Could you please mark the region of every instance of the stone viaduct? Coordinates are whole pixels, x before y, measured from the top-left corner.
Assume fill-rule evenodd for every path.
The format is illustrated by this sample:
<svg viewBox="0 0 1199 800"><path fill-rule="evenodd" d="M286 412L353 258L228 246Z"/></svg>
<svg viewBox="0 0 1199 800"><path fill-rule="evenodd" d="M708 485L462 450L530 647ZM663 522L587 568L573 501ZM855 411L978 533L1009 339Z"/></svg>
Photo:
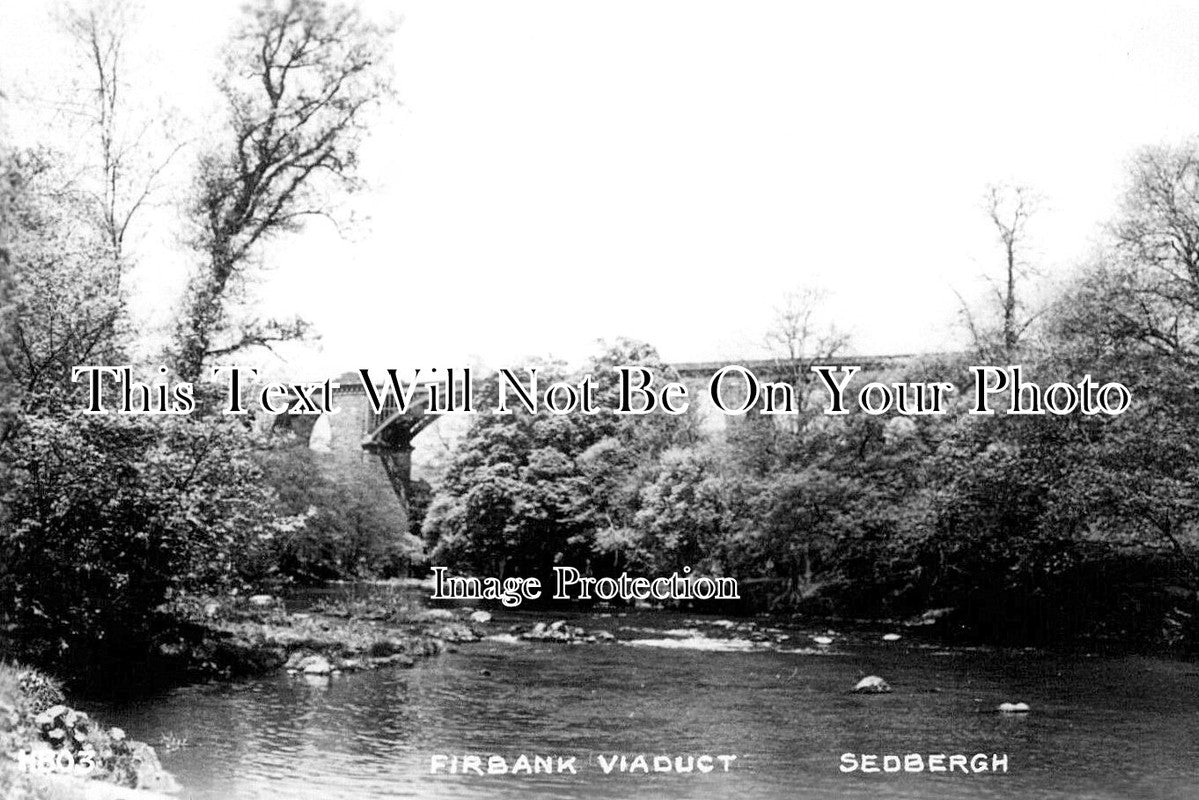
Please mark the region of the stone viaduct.
<svg viewBox="0 0 1199 800"><path fill-rule="evenodd" d="M340 386L334 393L338 413L318 416L280 415L272 419L273 431L288 431L304 440L313 451L330 454L335 469L337 460L349 458L378 464L396 494L405 517L401 530L407 527L406 518L412 483L414 461L421 462L422 448L418 435L437 421L442 428L452 428L451 437L465 429L464 417L429 414L426 392L416 392L412 404L403 412L398 411L393 394L388 391L381 413L375 412L357 373L348 373L336 379ZM722 429L732 417L719 413L712 405L708 393L708 382L716 371L727 365L737 364L751 371L761 380L795 380L796 374L808 372L807 365L770 359L736 361L688 362L674 365L673 369L687 386L695 413L700 414L701 426L710 431ZM847 356L819 360L818 364L835 366L858 365L866 372L879 372L911 361L914 356ZM378 386L379 397L384 397L384 387ZM456 388L460 402L461 384Z"/></svg>

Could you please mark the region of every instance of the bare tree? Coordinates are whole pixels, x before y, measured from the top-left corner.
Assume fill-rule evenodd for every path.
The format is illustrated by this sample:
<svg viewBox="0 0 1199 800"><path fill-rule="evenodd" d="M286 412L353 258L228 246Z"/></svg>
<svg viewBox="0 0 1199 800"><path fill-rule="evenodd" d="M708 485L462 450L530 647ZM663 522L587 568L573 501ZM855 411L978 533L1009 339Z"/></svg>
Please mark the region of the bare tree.
<svg viewBox="0 0 1199 800"><path fill-rule="evenodd" d="M801 287L786 293L780 306L776 307L773 323L765 337L765 342L775 361L778 374L796 389L796 402L801 411L806 405L809 386L813 377L811 367L827 361L837 355L848 345L849 336L836 328L834 324L824 322L820 310L828 294L819 288ZM802 424L797 418L796 425Z"/></svg>
<svg viewBox="0 0 1199 800"><path fill-rule="evenodd" d="M1105 271L1106 320L1115 339L1133 339L1161 353L1193 360L1199 355L1199 146L1193 143L1182 146L1147 148L1137 155L1131 166L1131 178L1120 217L1112 227L1115 243Z"/></svg>
<svg viewBox="0 0 1199 800"><path fill-rule="evenodd" d="M163 129L170 127L171 115L158 102L151 107L132 98L126 71L125 49L129 30L137 14L131 0L90 0L83 5L66 7L59 22L75 44L86 78L83 101L73 105L95 137L96 180L92 183L101 226L115 257L120 261L124 255L126 238L135 217L145 208L161 185L164 174L184 145Z"/></svg>
<svg viewBox="0 0 1199 800"><path fill-rule="evenodd" d="M1019 351L1026 333L1040 315L1029 311L1022 294L1033 272L1026 258L1029 221L1036 212L1038 201L1034 193L1028 187L991 185L985 192L984 207L996 233L1003 257L1003 271L999 281L989 275L983 276L990 287L998 317L997 325L983 321L958 293L963 316L976 350L993 358L1011 359Z"/></svg>
<svg viewBox="0 0 1199 800"><path fill-rule="evenodd" d="M262 0L246 12L246 20L232 38L220 87L229 115L223 142L200 157L189 214L196 227L194 244L204 260L189 285L175 340L176 371L185 379L198 379L206 359L302 336L308 329L303 321L263 321L251 316L237 320L231 311L261 244L275 235L297 230L308 216L330 216L335 193L355 190L359 148L368 112L392 94L384 63L389 30L366 21L357 8L312 0L291 0L282 4Z"/></svg>
<svg viewBox="0 0 1199 800"><path fill-rule="evenodd" d="M773 326L766 335L766 342L780 368L793 384L807 379L812 365L833 357L848 344L848 336L833 325L821 322L820 307L827 299L827 293L819 288L801 287L785 294L782 305L776 307Z"/></svg>

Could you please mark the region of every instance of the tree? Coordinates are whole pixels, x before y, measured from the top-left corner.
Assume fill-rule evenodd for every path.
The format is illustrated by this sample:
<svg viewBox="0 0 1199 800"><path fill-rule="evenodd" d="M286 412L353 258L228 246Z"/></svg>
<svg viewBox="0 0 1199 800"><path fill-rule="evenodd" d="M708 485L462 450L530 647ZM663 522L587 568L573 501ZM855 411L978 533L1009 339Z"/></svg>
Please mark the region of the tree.
<svg viewBox="0 0 1199 800"><path fill-rule="evenodd" d="M1199 153L1194 145L1146 148L1134 158L1121 212L1111 227L1112 242L1085 276L1080 290L1089 301L1072 320L1074 331L1090 338L1102 336L1110 347L1135 343L1141 352L1160 354L1192 366L1199 355Z"/></svg>
<svg viewBox="0 0 1199 800"><path fill-rule="evenodd" d="M1136 545L1150 549L1161 547L1173 555L1191 588L1199 590L1199 500L1193 492L1199 443L1194 434L1199 411L1194 395L1193 373L1199 353L1199 147L1193 142L1180 145L1149 147L1134 156L1120 214L1110 227L1111 243L1082 273L1057 308L1053 329L1063 359L1095 369L1118 370L1138 398L1132 410L1104 429L1104 436L1095 438L1086 462L1099 470L1091 481L1097 493L1096 514Z"/></svg>
<svg viewBox="0 0 1199 800"><path fill-rule="evenodd" d="M726 457L755 477L763 477L777 467L784 451L794 445L794 440L814 418L814 407L810 402L815 375L811 367L830 361L849 344L849 336L834 325L822 322L822 306L828 294L820 288L799 287L784 294L782 303L775 307L772 322L763 336L763 341L774 362L775 372L769 380L785 383L793 388L796 413L779 417L753 412L728 420ZM744 386L731 381L732 397L745 390Z"/></svg>
<svg viewBox="0 0 1199 800"><path fill-rule="evenodd" d="M255 438L240 419L151 418L74 414L28 415L2 453L10 478L0 490L6 517L0 538L6 556L0 568L0 613L28 655L93 669L106 658L137 658L172 621L161 619L160 605L186 594L217 592L244 585L271 567L260 559L271 539L286 533L302 521L280 515L252 455Z"/></svg>
<svg viewBox="0 0 1199 800"><path fill-rule="evenodd" d="M410 565L422 558L422 540L410 530L402 529L405 518L396 495L376 464L368 464L359 457L342 458L313 451L302 442L286 439L258 455L266 481L276 490L284 513L305 518L305 524L275 538L271 548L273 561L282 575L304 582L338 579L390 577L406 573Z"/></svg>
<svg viewBox="0 0 1199 800"><path fill-rule="evenodd" d="M13 300L13 282L11 270L10 233L13 199L17 190L18 178L7 151L0 149L0 445L7 440L15 411L14 385L15 381L11 370L13 341L13 324L15 320L15 304Z"/></svg>
<svg viewBox="0 0 1199 800"><path fill-rule="evenodd" d="M1026 257L1029 222L1036 210L1037 200L1029 187L991 185L986 192L984 202L986 212L996 234L1003 258L1003 268L1000 280L985 275L994 299L997 321L992 323L985 317L980 318L959 295L963 315L975 348L982 355L995 360L1011 360L1017 355L1027 332L1039 315L1028 310L1021 283L1030 277L1031 269Z"/></svg>
<svg viewBox="0 0 1199 800"><path fill-rule="evenodd" d="M690 440L694 433L687 419L663 414L615 415L617 387L612 368L619 365L643 365L663 381L674 377L650 345L622 338L605 349L572 376L561 363L542 363L537 376L541 388L565 377L577 382L586 373L595 377L596 414L530 414L520 409L509 415L480 415L463 438L427 515L423 530L430 541L433 561L485 574L549 575L549 568L558 562L605 573L630 560L639 546L634 528L642 480L652 479L658 456L674 444ZM494 397L477 397L480 407L494 406ZM485 392L495 392L494 382L487 382Z"/></svg>
<svg viewBox="0 0 1199 800"><path fill-rule="evenodd" d="M67 6L59 22L73 42L84 73L88 76L82 98L71 106L87 124L87 136L95 136L94 180L87 181L98 209L99 223L118 263L124 259L126 239L133 221L147 205L160 186L163 175L183 146L166 132L156 129L169 127L171 116L159 106L152 114L142 112L130 98L134 88L127 77L126 48L128 32L136 15L132 0L92 0L80 6Z"/></svg>
<svg viewBox="0 0 1199 800"><path fill-rule="evenodd" d="M70 369L77 364L121 362L125 343L124 241L133 219L146 204L173 152L152 167L146 164L152 121L139 121L126 97L129 86L124 76L124 45L131 12L127 0L97 0L83 7L66 7L60 23L75 42L85 73L95 79L90 89L68 100L69 123L86 120L86 138L96 131L95 170L86 146L69 154L46 147L33 147L4 154L4 222L9 272L5 298L7 346L0 348L7 386L20 396L9 398L9 405L27 408L50 394L71 392ZM8 434L7 423L0 431L0 444Z"/></svg>
<svg viewBox="0 0 1199 800"><path fill-rule="evenodd" d="M70 373L74 365L120 362L113 360L120 349L120 327L125 306L120 284L120 267L95 220L89 200L61 176L59 156L43 151L25 151L12 156L8 232L8 248L12 277L8 329L12 342L4 356L6 370L25 400L46 392L60 392L71 386Z"/></svg>
<svg viewBox="0 0 1199 800"><path fill-rule="evenodd" d="M640 488L640 505L634 521L637 537L629 549L631 562L647 571L662 572L690 567L696 574L721 574L727 569L729 544L737 529L739 515L745 512L734 486L721 469L717 451L703 444L684 448L671 448L661 454L655 466L655 475L647 476Z"/></svg>
<svg viewBox="0 0 1199 800"><path fill-rule="evenodd" d="M765 341L783 377L798 389L807 385L813 376L810 368L835 356L849 344L849 337L831 324L822 326L819 322L821 305L828 297L823 290L802 286L786 294L782 305L776 308L773 326L766 332Z"/></svg>
<svg viewBox="0 0 1199 800"><path fill-rule="evenodd" d="M229 116L222 142L201 154L188 213L196 233L192 241L203 261L189 283L175 339L175 367L182 379L197 379L207 359L303 336L309 328L303 321L260 320L252 315L238 320L230 308L244 283L258 248L271 237L295 230L312 215L330 216L334 191L355 189L359 149L369 111L392 94L384 66L387 30L364 20L358 9L317 0L290 0L282 5L264 0L247 9L246 18L231 40L219 86Z"/></svg>
<svg viewBox="0 0 1199 800"><path fill-rule="evenodd" d="M1071 501L1053 509L1084 507L1072 556L1097 565L1101 558L1117 562L1136 582L1126 579L1122 590L1139 606L1185 619L1182 636L1195 636L1199 598L1199 497L1194 493L1199 452L1195 431L1199 416L1193 377L1199 350L1199 149L1191 144L1145 148L1132 159L1121 209L1108 228L1108 240L1066 288L1048 319L1049 353L1042 368L1050 374L1086 373L1116 377L1133 391L1133 407L1115 419L1094 418L1073 427L1081 434L1068 442L1055 441L1053 453L1066 453L1066 467L1046 462L1050 486ZM1145 613L1141 622L1161 623Z"/></svg>
<svg viewBox="0 0 1199 800"><path fill-rule="evenodd" d="M842 351L849 344L849 336L831 324L820 324L820 307L828 297L824 290L808 287L801 287L785 294L783 305L776 308L772 327L766 333L765 340L782 378L794 388L798 414L790 418L792 432L801 430L808 420L808 398L815 375L811 370L812 366L826 362ZM758 436L768 438L778 432L774 418L754 415L741 420L742 427L756 426L766 429L757 431Z"/></svg>

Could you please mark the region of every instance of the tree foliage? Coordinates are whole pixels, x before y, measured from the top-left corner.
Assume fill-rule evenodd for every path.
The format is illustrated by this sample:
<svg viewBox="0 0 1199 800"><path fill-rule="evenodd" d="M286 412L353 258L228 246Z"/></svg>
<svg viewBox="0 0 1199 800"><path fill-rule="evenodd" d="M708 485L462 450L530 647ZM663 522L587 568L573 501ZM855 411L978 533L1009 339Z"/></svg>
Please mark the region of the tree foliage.
<svg viewBox="0 0 1199 800"><path fill-rule="evenodd" d="M239 318L234 307L260 244L279 234L297 230L307 217L331 214L335 192L356 188L359 150L369 111L391 94L384 62L387 30L366 21L356 7L314 0L260 1L246 9L245 19L230 41L224 73L218 83L229 118L221 141L200 155L188 214L195 229L192 244L203 260L189 284L176 334L175 355L177 373L189 380L199 376L206 359L305 335L309 327L301 321L262 320L250 313Z"/></svg>
<svg viewBox="0 0 1199 800"><path fill-rule="evenodd" d="M15 385L28 396L69 388L71 368L76 365L113 362L119 351L125 301L119 284L120 268L95 220L93 205L62 176L61 159L46 151L12 153L9 164L11 193L8 208L7 236L11 278L7 327L11 343L4 353L5 367Z"/></svg>
<svg viewBox="0 0 1199 800"><path fill-rule="evenodd" d="M271 560L280 575L301 582L318 582L322 580L391 577L406 574L411 566L423 559L423 545L418 532L428 500L424 486L414 493L412 513L415 531L399 528L403 519L391 486L377 463L364 462L361 458L340 458L314 452L301 443L282 441L260 454L264 480L276 490L284 513L305 519L303 526L295 526L271 541Z"/></svg>
<svg viewBox="0 0 1199 800"><path fill-rule="evenodd" d="M139 96L129 57L130 33L139 14L132 0L88 0L80 5L63 5L60 24L71 41L83 80L77 92L68 99L68 123L83 122L78 134L93 145L76 155L82 163L82 190L95 206L94 213L113 258L123 261L131 227L149 206L162 186L165 174L184 146L172 132L172 114L160 103Z"/></svg>
<svg viewBox="0 0 1199 800"><path fill-rule="evenodd" d="M0 594L4 612L28 652L81 665L115 655L130 657L145 651L160 626L159 606L183 594L227 591L272 571L263 558L271 541L301 523L276 514L273 491L266 487L253 457L254 437L239 421L117 417L71 414L27 416L2 452L10 479L3 489L3 548L7 555L0 570Z"/></svg>
<svg viewBox="0 0 1199 800"><path fill-rule="evenodd" d="M424 528L435 562L455 564L490 574L545 575L554 564L567 563L602 570L629 556L623 550L636 545L626 537L637 511L639 477L663 450L694 435L686 420L657 414L635 417L613 415L616 387L610 371L618 365L644 365L666 380L672 373L650 346L629 340L618 340L572 376L557 362L539 365L538 379L542 388L559 379L579 380L586 373L605 376L596 386L596 414L530 414L520 409L509 415L482 415L475 421L458 449L426 517ZM481 405L493 404L494 398L480 398Z"/></svg>

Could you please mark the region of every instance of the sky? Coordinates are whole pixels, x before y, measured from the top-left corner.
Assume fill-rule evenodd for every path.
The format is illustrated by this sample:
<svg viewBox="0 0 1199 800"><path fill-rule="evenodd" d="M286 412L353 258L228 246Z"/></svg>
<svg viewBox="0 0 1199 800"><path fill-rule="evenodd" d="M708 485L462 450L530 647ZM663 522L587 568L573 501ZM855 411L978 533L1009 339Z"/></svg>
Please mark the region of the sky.
<svg viewBox="0 0 1199 800"><path fill-rule="evenodd" d="M1140 146L1185 141L1199 130L1199 3L1062 3L534 2L428 1L367 4L371 14L397 17L393 62L400 105L377 119L362 161L369 188L351 202L359 222L346 233L318 223L273 244L263 253L257 303L265 310L310 318L322 335L319 343L289 348L282 371L303 376L334 374L362 366L511 365L528 356L555 355L577 363L595 350L595 340L629 336L652 342L668 361L727 360L764 355L762 340L786 291L804 286L824 289L823 318L851 335L851 351L865 355L940 351L963 346L957 292L974 301L1003 262L981 200L989 183L1027 184L1042 198L1030 231L1029 256L1047 284L1063 281L1093 250L1117 208L1128 161ZM219 118L212 84L222 40L239 17L238 2L146 3L136 27L137 92L162 93L199 137ZM73 78L48 2L0 0L0 86L16 86L5 111L11 137L44 135L35 106ZM135 310L148 333L165 324L189 265L168 196L136 241Z"/></svg>

